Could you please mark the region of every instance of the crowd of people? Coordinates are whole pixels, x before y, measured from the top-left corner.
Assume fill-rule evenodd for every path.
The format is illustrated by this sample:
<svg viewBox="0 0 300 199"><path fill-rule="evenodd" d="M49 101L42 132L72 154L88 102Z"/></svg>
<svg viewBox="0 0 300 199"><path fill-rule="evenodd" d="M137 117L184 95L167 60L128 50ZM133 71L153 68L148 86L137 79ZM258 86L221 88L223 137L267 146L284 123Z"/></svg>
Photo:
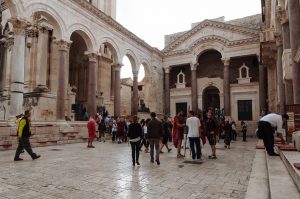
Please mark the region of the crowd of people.
<svg viewBox="0 0 300 199"><path fill-rule="evenodd" d="M112 141L119 144L129 142L132 150L132 160L133 166L140 165L139 158L139 154L144 146L145 153L150 153L150 162L160 164L159 154L163 153L163 148L166 147L168 153L172 150L168 145L171 140L174 146L177 150L176 158L181 158L185 157L186 149L189 148L193 160L202 160L201 146L205 144L207 139L211 149L211 155L208 156L209 159L217 159L216 150L216 144L223 138L225 148L230 149L231 140L237 140L237 130L236 123L228 118L220 117L220 115L214 115L213 109L208 109L204 117L200 114L198 115L189 110L188 117L184 117L182 110L173 118L164 117L163 119L159 119L154 112L150 113L151 118L143 119L139 122L137 116L122 118L113 118L109 116L108 111L94 115L90 115L87 123L88 135L89 135L87 148L96 148L93 144L94 139L105 142L105 135L110 133ZM281 115L270 113L260 119L256 133L258 138L263 139L266 149L269 155L279 155L274 152L274 133L276 128L279 136L284 143L283 135L284 126L289 118L287 114ZM17 134L19 143L18 147L16 151L14 161L24 160L19 155L26 150L33 160L41 156L36 154L32 150L29 139L31 135L30 117L31 113L27 110L23 115L17 116L18 128ZM241 129L243 136L243 141L246 141L247 125L244 121L241 121ZM186 146L187 139L189 142L189 147ZM184 148L184 154L181 153Z"/></svg>
<svg viewBox="0 0 300 199"><path fill-rule="evenodd" d="M230 149L230 142L237 139L237 128L235 122L220 116L219 114L215 115L212 109L208 109L204 117L200 114L196 114L192 111L189 111L187 119L181 110L174 118L163 117L165 118L159 120L155 113L150 114L151 117L147 119L138 120L137 116L116 118L110 117L108 113L98 113L95 117L91 117L87 124L89 135L88 148L94 148L92 143L94 139L105 142L105 135L111 135L111 142L119 144L129 142L132 149L132 161L133 165L140 165L139 160L139 153L144 149L145 153L150 153L150 161L160 164L159 155L160 153L164 153L163 149L165 148L169 153L172 149L169 145L171 141L176 149L176 157L181 158L185 157L186 149L190 149L193 160L201 160L202 158L201 146L205 144L207 139L211 147L211 155L208 156L209 159L216 159L216 143L223 139L225 144L224 147ZM246 137L247 128L246 122L242 121L241 125L243 136ZM242 139L246 142L246 138Z"/></svg>

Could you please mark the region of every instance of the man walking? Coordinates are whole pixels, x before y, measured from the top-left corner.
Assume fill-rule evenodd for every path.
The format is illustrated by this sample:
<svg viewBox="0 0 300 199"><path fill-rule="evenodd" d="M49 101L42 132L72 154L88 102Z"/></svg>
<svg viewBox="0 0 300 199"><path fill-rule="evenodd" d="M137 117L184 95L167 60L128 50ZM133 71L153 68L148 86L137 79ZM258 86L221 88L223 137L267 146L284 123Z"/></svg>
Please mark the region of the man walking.
<svg viewBox="0 0 300 199"><path fill-rule="evenodd" d="M19 161L23 160L23 159L19 157L23 150L25 149L31 157L34 160L39 158L41 156L36 154L32 151L31 145L29 140L31 135L31 131L30 118L31 114L29 110L26 110L25 113L24 117L20 120L18 127L18 138L19 142L18 147L16 151L14 161Z"/></svg>
<svg viewBox="0 0 300 199"><path fill-rule="evenodd" d="M189 111L189 117L186 122L186 124L188 127L188 136L192 153L192 159L194 160L199 159L197 160L201 159L201 149L200 140L199 129L201 125L200 126L200 121L195 115L193 111ZM196 146L196 150L195 152L195 148Z"/></svg>
<svg viewBox="0 0 300 199"><path fill-rule="evenodd" d="M149 140L150 146L150 150L151 162L154 163L154 145L155 147L155 151L156 155L155 158L157 165L160 165L159 157L160 151L160 146L159 148L160 140L162 137L162 123L158 120L156 118L156 113L153 112L149 115L151 115L151 120L148 125L147 130L147 135Z"/></svg>
<svg viewBox="0 0 300 199"><path fill-rule="evenodd" d="M260 119L258 126L258 131L260 131L262 135L265 148L268 153L268 155L273 156L278 156L278 154L274 152L274 137L275 129L277 129L277 136L280 137L282 142L284 142L283 135L283 124L285 124L289 118L290 117L286 114L282 115L283 116L273 113L269 113L271 114L266 115Z"/></svg>

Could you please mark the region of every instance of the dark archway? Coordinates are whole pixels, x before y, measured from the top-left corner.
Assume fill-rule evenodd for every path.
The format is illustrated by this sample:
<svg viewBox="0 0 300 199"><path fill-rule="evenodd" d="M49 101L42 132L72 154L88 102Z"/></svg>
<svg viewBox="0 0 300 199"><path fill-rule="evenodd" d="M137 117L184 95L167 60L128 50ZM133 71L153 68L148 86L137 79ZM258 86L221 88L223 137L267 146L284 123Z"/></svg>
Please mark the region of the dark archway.
<svg viewBox="0 0 300 199"><path fill-rule="evenodd" d="M88 57L84 54L87 50L87 46L85 41L83 37L79 34L77 32L73 32L71 36L71 40L73 43L71 44L69 58L69 83L73 90L76 92L75 103L74 107L72 108L75 113L75 120L83 120L83 115L87 107L87 100L88 68Z"/></svg>
<svg viewBox="0 0 300 199"><path fill-rule="evenodd" d="M207 110L209 108L213 108L213 110L218 109L220 109L220 92L217 87L212 86L208 86L203 92L203 110Z"/></svg>

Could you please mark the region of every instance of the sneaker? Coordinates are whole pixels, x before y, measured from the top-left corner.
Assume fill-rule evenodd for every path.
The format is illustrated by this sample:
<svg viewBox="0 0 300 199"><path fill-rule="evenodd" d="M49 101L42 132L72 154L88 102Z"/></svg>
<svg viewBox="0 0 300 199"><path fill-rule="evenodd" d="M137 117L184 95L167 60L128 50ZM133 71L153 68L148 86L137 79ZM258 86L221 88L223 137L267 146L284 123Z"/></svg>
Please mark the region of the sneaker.
<svg viewBox="0 0 300 199"><path fill-rule="evenodd" d="M154 160L152 159L149 161L152 163L154 163Z"/></svg>
<svg viewBox="0 0 300 199"><path fill-rule="evenodd" d="M168 149L168 153L169 152L173 149Z"/></svg>
<svg viewBox="0 0 300 199"><path fill-rule="evenodd" d="M20 158L15 158L14 161L22 161L24 159Z"/></svg>
<svg viewBox="0 0 300 199"><path fill-rule="evenodd" d="M185 157L181 154L177 154L177 158L182 158Z"/></svg>
<svg viewBox="0 0 300 199"><path fill-rule="evenodd" d="M160 151L160 153L165 153L162 151Z"/></svg>
<svg viewBox="0 0 300 199"><path fill-rule="evenodd" d="M32 158L33 160L37 159L41 157L41 155L38 155Z"/></svg>
<svg viewBox="0 0 300 199"><path fill-rule="evenodd" d="M214 155L210 158L213 159L217 159L216 155Z"/></svg>
<svg viewBox="0 0 300 199"><path fill-rule="evenodd" d="M138 162L135 163L139 166L141 164Z"/></svg>
<svg viewBox="0 0 300 199"><path fill-rule="evenodd" d="M279 156L279 154L278 154L274 152L275 153L270 153L269 156Z"/></svg>

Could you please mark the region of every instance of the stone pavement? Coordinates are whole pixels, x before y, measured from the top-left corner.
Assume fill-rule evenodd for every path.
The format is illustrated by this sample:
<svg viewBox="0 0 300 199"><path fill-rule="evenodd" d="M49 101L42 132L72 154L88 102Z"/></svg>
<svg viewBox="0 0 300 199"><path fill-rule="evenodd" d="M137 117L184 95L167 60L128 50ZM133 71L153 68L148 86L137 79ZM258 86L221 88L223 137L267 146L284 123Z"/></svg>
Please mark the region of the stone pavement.
<svg viewBox="0 0 300 199"><path fill-rule="evenodd" d="M208 160L206 155L210 155L210 147L206 144L204 148L204 160L202 164L194 164L184 163L182 159L175 158L176 154L174 147L170 153L161 154L161 166L150 163L149 154L141 153L140 161L141 166L133 167L131 161L131 154L129 144L117 144L109 142L103 143L95 142L96 149L87 149L85 143L36 148L33 150L42 156L39 160L32 161L26 152L23 156L24 161L18 162L13 162L14 151L0 151L0 198L44 199L65 198L76 198L80 199L101 198L202 198L208 199L245 198L248 183L255 151L256 140L251 140L245 143L241 142L240 140L232 144L232 150L224 149L223 140L221 140L217 147L217 160ZM190 160L189 156L185 160Z"/></svg>

